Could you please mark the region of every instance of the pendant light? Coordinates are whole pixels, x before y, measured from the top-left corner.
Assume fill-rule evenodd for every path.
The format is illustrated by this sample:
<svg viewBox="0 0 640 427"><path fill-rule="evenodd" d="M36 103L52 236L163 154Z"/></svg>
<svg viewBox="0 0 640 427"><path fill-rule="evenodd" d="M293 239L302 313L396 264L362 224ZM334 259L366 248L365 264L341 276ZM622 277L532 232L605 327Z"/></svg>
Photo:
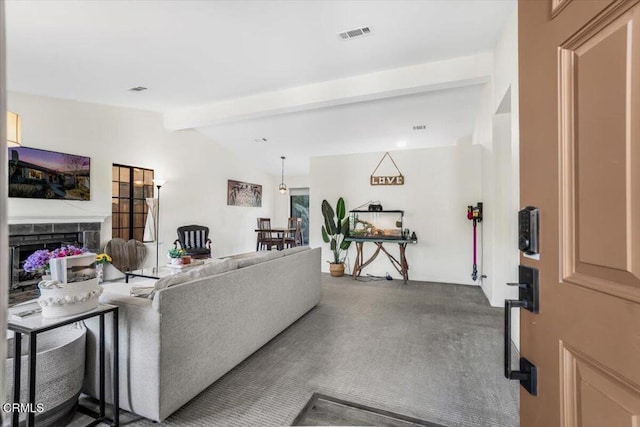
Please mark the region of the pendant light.
<svg viewBox="0 0 640 427"><path fill-rule="evenodd" d="M281 182L279 186L279 191L281 194L285 194L287 190L287 187L285 183L284 182L284 164L285 156L281 156L282 162L282 178Z"/></svg>

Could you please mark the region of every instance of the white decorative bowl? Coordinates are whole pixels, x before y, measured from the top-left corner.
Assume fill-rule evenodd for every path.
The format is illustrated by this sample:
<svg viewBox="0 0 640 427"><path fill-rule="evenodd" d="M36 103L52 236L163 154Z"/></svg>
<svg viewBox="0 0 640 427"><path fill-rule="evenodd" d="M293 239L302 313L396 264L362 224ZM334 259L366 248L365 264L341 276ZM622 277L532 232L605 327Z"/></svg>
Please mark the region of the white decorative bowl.
<svg viewBox="0 0 640 427"><path fill-rule="evenodd" d="M39 285L41 295L38 299L38 303L42 308L42 318L52 318L70 316L90 311L98 307L99 301L99 296L102 292L102 288L99 285L97 277L83 282L63 283L58 283L55 281L42 281Z"/></svg>

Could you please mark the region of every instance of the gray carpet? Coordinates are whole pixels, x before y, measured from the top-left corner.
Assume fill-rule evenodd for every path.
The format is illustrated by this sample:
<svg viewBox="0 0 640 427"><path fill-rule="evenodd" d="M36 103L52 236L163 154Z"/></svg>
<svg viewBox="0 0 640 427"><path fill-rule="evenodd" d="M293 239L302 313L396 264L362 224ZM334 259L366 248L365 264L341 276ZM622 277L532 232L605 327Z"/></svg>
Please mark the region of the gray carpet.
<svg viewBox="0 0 640 427"><path fill-rule="evenodd" d="M337 279L324 275L322 301L317 307L166 420L162 426L267 426L290 425L315 392L448 426L498 426L513 427L518 425L518 384L503 377L502 346L503 309L490 307L479 288L459 285L412 282L403 286L400 281L357 282L348 277ZM134 426L155 426L151 421L141 420L127 424Z"/></svg>

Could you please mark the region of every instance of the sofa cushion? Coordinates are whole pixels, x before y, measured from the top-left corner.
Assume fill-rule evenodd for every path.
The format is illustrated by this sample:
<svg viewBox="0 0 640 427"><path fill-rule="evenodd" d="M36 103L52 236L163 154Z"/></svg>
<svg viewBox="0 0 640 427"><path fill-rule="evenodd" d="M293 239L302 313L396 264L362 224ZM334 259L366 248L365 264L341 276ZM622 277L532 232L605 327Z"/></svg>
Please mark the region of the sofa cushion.
<svg viewBox="0 0 640 427"><path fill-rule="evenodd" d="M194 269L188 272L187 274L189 277L189 281L205 277L219 274L238 269L238 261L231 259L226 259L222 260L218 259L214 259L206 263L202 266Z"/></svg>
<svg viewBox="0 0 640 427"><path fill-rule="evenodd" d="M173 274L169 276L164 277L156 281L154 287L154 291L158 291L175 285L184 283L191 280L187 273L180 273L176 274ZM152 297L153 295L149 296Z"/></svg>
<svg viewBox="0 0 640 427"><path fill-rule="evenodd" d="M310 250L310 246L298 246L296 247L288 248L281 251L285 257L286 256L291 255L296 253L305 251Z"/></svg>
<svg viewBox="0 0 640 427"><path fill-rule="evenodd" d="M238 264L238 268L242 268L260 263L274 259L280 258L285 255L280 251L265 251L263 252L256 252L255 256L243 258L237 260Z"/></svg>
<svg viewBox="0 0 640 427"><path fill-rule="evenodd" d="M205 277L224 273L238 268L238 262L234 260L230 259L221 260L213 259L201 266L191 269L187 272L171 275L157 280L151 290L147 291L141 287L131 290L131 295L145 297L152 299L157 291L176 285L188 282Z"/></svg>

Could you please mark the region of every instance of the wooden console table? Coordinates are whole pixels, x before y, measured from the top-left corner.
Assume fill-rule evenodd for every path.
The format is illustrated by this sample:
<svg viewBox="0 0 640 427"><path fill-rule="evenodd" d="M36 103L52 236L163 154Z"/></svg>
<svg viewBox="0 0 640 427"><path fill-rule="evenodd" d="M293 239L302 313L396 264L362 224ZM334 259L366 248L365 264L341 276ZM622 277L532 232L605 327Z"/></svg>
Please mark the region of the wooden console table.
<svg viewBox="0 0 640 427"><path fill-rule="evenodd" d="M388 239L360 238L349 237L344 240L355 242L357 253L355 263L353 270L353 278L355 279L361 275L363 269L375 259L381 251L385 253L394 267L403 277L403 283L407 284L409 267L405 253L407 244L412 243L417 243L417 239ZM375 251L367 261L364 261L363 246L364 242L369 242L374 243L377 247ZM399 244L400 260L397 259L384 248L384 243L390 243Z"/></svg>

